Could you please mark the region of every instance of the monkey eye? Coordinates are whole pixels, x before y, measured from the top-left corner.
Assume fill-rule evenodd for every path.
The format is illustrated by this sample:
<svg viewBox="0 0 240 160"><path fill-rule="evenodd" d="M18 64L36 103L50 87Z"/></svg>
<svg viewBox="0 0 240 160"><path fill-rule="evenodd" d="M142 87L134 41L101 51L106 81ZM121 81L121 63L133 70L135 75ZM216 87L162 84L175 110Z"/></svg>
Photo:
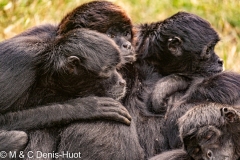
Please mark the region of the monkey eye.
<svg viewBox="0 0 240 160"><path fill-rule="evenodd" d="M200 150L200 148L199 147L195 147L193 150L193 154L198 154Z"/></svg>
<svg viewBox="0 0 240 160"><path fill-rule="evenodd" d="M192 154L196 155L197 154L200 152L200 148L198 147L196 147L192 149Z"/></svg>
<svg viewBox="0 0 240 160"><path fill-rule="evenodd" d="M215 131L211 130L210 130L202 136L202 140L206 141L210 141L214 140L217 135Z"/></svg>
<svg viewBox="0 0 240 160"><path fill-rule="evenodd" d="M130 37L130 31L126 31L124 34L124 36L128 37L129 35Z"/></svg>
<svg viewBox="0 0 240 160"><path fill-rule="evenodd" d="M113 67L110 66L106 67L103 71L104 73L108 73L113 70Z"/></svg>
<svg viewBox="0 0 240 160"><path fill-rule="evenodd" d="M110 77L112 72L114 68L114 67L109 66L105 68L100 72L100 76L103 78L109 78Z"/></svg>
<svg viewBox="0 0 240 160"><path fill-rule="evenodd" d="M204 138L207 140L209 140L213 137L214 133L213 132L209 132Z"/></svg>
<svg viewBox="0 0 240 160"><path fill-rule="evenodd" d="M214 47L213 46L209 46L206 51L207 56L208 55L213 51Z"/></svg>
<svg viewBox="0 0 240 160"><path fill-rule="evenodd" d="M106 35L111 38L115 38L117 36L111 33L110 33Z"/></svg>

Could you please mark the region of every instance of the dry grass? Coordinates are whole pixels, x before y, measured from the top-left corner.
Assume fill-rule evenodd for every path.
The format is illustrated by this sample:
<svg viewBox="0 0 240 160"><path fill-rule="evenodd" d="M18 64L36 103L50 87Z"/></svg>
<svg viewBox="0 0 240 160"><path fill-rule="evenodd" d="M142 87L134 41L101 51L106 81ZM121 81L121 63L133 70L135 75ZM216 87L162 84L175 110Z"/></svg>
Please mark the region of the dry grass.
<svg viewBox="0 0 240 160"><path fill-rule="evenodd" d="M142 23L162 20L179 11L186 11L194 13L208 20L218 32L221 38L221 42L217 45L216 50L218 54L225 62L225 69L235 71L240 73L240 65L238 64L240 61L240 47L238 43L240 39L240 22L239 18L240 12L240 0L173 0L163 0L159 1L155 0L110 0L123 7L128 13L131 16L134 23ZM46 23L58 23L64 15L77 6L81 4L90 1L88 0L24 0L0 0L0 41L11 37L33 26Z"/></svg>

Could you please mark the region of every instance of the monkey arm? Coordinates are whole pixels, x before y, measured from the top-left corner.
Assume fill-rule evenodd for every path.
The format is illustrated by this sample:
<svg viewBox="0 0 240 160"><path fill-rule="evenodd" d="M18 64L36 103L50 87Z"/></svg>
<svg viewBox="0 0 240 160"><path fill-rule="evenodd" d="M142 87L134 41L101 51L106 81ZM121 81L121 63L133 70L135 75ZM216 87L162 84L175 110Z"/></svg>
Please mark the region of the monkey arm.
<svg viewBox="0 0 240 160"><path fill-rule="evenodd" d="M167 108L168 104L167 103L168 97L177 92L187 89L188 85L189 87L189 82L187 78L187 77L179 75L174 74L164 77L157 82L151 96L152 106L153 111L157 113L165 112Z"/></svg>
<svg viewBox="0 0 240 160"><path fill-rule="evenodd" d="M16 112L9 112L0 116L0 128L6 130L27 130L51 127L62 124L67 124L74 121L81 120L109 119L121 122L129 125L131 118L127 110L118 102L110 98L98 97L88 97L84 98L79 98L67 101L66 103L57 104L57 103L30 109Z"/></svg>
<svg viewBox="0 0 240 160"><path fill-rule="evenodd" d="M202 82L195 85L191 86L188 93L184 96L185 100L183 100L187 103L198 102L210 101L208 102L215 102L223 104L235 105L235 104L239 103L240 99L240 75L236 73L230 72L223 72L204 79Z"/></svg>

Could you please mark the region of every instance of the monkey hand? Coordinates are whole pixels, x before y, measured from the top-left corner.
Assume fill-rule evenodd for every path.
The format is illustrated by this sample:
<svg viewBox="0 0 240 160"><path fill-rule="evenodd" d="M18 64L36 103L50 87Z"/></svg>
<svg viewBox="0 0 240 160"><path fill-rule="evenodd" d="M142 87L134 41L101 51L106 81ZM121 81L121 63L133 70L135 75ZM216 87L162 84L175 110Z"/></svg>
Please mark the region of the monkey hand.
<svg viewBox="0 0 240 160"><path fill-rule="evenodd" d="M182 75L172 74L171 75L161 78L156 84L151 96L152 108L155 113L165 113L169 104L168 105L170 96L174 94L179 93L187 88L189 84L188 80Z"/></svg>
<svg viewBox="0 0 240 160"><path fill-rule="evenodd" d="M89 119L104 119L116 121L123 123L127 125L130 125L131 119L131 117L126 108L119 102L111 98L105 97L101 97L89 96L91 97L86 97L77 99L75 100L79 100L77 104L77 108L80 103L80 111L77 113L81 114L82 117L80 118Z"/></svg>
<svg viewBox="0 0 240 160"><path fill-rule="evenodd" d="M168 99L169 98L165 97L161 91L162 90L154 90L154 91L151 98L152 109L154 113L165 113L167 109L168 105Z"/></svg>

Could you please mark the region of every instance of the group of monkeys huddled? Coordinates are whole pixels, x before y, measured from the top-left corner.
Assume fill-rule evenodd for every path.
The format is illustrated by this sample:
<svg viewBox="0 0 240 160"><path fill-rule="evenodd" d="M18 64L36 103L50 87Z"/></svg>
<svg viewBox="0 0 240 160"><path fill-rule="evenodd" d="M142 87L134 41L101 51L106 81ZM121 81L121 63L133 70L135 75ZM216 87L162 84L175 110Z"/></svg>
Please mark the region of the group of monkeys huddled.
<svg viewBox="0 0 240 160"><path fill-rule="evenodd" d="M26 156L22 159L41 159L35 154L39 151L46 153L60 153L64 152L75 153L81 152L81 159L88 160L101 160L105 159L118 160L142 160L146 159L157 160L234 160L240 159L240 100L240 74L223 71L223 62L213 50L220 39L217 33L207 21L194 14L183 12L179 12L162 21L137 25L133 25L131 20L123 9L111 2L105 1L93 1L79 6L65 16L58 25L48 24L34 27L10 39L0 42L0 151L23 153L27 156L30 151L31 157ZM65 156L54 157L41 158L45 159L73 159Z"/></svg>

